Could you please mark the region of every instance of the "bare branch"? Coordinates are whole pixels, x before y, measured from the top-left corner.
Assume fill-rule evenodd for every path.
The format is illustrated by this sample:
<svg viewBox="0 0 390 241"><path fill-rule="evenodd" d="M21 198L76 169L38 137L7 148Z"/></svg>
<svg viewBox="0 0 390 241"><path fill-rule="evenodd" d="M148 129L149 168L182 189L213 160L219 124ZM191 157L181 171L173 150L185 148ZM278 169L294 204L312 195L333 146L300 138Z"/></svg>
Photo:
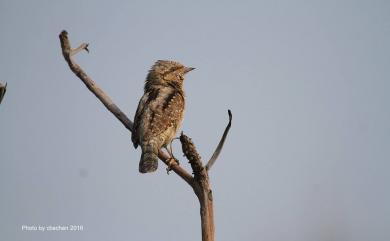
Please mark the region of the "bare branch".
<svg viewBox="0 0 390 241"><path fill-rule="evenodd" d="M200 180L202 176L202 172L204 169L200 156L197 151L191 139L182 132L180 138L180 139L182 146L182 150L186 158L188 159L194 174L195 180Z"/></svg>
<svg viewBox="0 0 390 241"><path fill-rule="evenodd" d="M79 47L73 50L71 47L68 37L68 33L66 31L62 31L59 37L60 37L63 55L68 64L70 68L84 83L91 92L104 104L106 108L116 116L128 130L132 131L133 123L128 118L115 104L108 95L107 96L101 88L90 78L72 58L71 56L79 52L84 49L89 45L83 44Z"/></svg>
<svg viewBox="0 0 390 241"><path fill-rule="evenodd" d="M89 54L89 50L88 48L89 44L87 43L82 43L80 46L75 49L72 50L70 54L71 56L75 55L83 50L86 50Z"/></svg>
<svg viewBox="0 0 390 241"><path fill-rule="evenodd" d="M214 164L218 157L223 147L225 140L230 129L231 128L232 114L230 110L228 110L229 120L229 122L225 129L225 130L219 143L217 147L212 156L208 162L206 166L206 169L207 171L211 169L212 165Z"/></svg>
<svg viewBox="0 0 390 241"><path fill-rule="evenodd" d="M191 139L186 136L182 133L180 137L183 151L190 163L194 173L194 177L176 163L171 164L169 161L170 157L160 149L158 154L159 158L192 187L200 203L201 224L202 232L202 241L214 241L214 232L213 199L209 181L208 172L207 172L215 162L222 149L231 125L232 115L230 110L228 110L229 118L229 122L217 147L213 155L206 166L204 168L199 155ZM62 53L70 68L96 97L100 100L109 111L114 114L121 123L132 133L133 127L133 123L115 104L111 99L81 68L71 57L84 50L89 52L87 43L82 44L77 48L72 50L67 31L62 31L59 36L61 41Z"/></svg>
<svg viewBox="0 0 390 241"><path fill-rule="evenodd" d="M194 144L191 139L182 133L180 137L180 140L182 144L182 149L184 154L189 161L191 165L192 169L194 173L194 180L193 189L200 203L201 228L202 230L202 241L214 241L214 235L215 229L214 224L213 205L213 201L212 192L210 188L209 176L205 167L203 167L200 156L197 151Z"/></svg>
<svg viewBox="0 0 390 241"><path fill-rule="evenodd" d="M6 92L7 86L7 82L4 86L0 81L0 105L1 103L3 98Z"/></svg>
<svg viewBox="0 0 390 241"><path fill-rule="evenodd" d="M160 160L164 162L167 166L169 166L171 170L172 170L184 180L191 186L193 186L193 179L194 179L191 174L190 174L184 169L179 165L176 163L173 164L169 162L170 157L165 153L161 150L159 150L158 156Z"/></svg>
<svg viewBox="0 0 390 241"><path fill-rule="evenodd" d="M132 133L133 127L133 123L119 108L111 99L82 69L71 57L83 50L89 51L88 48L88 44L84 43L77 48L72 50L70 42L68 38L68 33L63 30L59 36L61 42L62 52L64 57L68 64L70 68L96 97L97 97L110 112L115 115L120 122ZM176 164L173 164L169 167L184 180L192 186L193 184L193 177L184 169L180 166ZM158 154L159 158L167 165L168 165L169 156L160 150Z"/></svg>

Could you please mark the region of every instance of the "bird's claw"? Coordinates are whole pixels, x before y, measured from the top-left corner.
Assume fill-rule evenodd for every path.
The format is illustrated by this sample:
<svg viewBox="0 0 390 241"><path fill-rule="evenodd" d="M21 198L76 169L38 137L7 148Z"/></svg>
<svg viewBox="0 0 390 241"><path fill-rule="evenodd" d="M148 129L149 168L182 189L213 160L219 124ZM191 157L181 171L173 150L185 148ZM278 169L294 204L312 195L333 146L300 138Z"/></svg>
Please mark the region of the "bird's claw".
<svg viewBox="0 0 390 241"><path fill-rule="evenodd" d="M179 165L179 162L176 158L172 157L167 161L167 165L168 167L166 169L168 176L170 172L171 170L172 172L172 166L175 165Z"/></svg>

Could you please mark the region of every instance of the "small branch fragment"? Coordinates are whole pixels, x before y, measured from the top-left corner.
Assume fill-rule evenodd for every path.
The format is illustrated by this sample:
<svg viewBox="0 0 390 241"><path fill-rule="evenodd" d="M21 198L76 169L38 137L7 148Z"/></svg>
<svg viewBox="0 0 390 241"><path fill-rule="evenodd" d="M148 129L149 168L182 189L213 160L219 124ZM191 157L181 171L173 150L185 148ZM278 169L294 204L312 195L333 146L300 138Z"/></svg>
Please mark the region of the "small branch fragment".
<svg viewBox="0 0 390 241"><path fill-rule="evenodd" d="M229 120L229 122L225 129L225 130L221 139L217 147L212 156L208 162L206 166L206 169L207 171L211 169L212 165L214 164L218 157L223 147L225 140L230 129L231 128L232 114L230 110L228 110Z"/></svg>
<svg viewBox="0 0 390 241"><path fill-rule="evenodd" d="M82 44L78 47L75 49L71 50L70 56L71 56L75 55L83 50L86 50L89 54L89 50L88 48L89 44L88 43L84 43Z"/></svg>
<svg viewBox="0 0 390 241"><path fill-rule="evenodd" d="M1 103L3 98L6 92L7 86L7 82L4 86L0 81L0 105Z"/></svg>

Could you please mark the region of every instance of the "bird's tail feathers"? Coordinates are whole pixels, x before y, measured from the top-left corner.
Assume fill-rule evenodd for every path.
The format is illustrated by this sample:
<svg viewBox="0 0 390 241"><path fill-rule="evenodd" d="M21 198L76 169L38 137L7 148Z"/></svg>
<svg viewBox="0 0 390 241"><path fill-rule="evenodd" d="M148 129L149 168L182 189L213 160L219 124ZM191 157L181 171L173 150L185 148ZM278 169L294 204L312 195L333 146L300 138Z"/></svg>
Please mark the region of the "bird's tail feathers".
<svg viewBox="0 0 390 241"><path fill-rule="evenodd" d="M139 164L139 172L142 173L147 173L156 171L158 166L158 160L157 151L152 148L152 146L145 146L147 147L143 148L141 158Z"/></svg>

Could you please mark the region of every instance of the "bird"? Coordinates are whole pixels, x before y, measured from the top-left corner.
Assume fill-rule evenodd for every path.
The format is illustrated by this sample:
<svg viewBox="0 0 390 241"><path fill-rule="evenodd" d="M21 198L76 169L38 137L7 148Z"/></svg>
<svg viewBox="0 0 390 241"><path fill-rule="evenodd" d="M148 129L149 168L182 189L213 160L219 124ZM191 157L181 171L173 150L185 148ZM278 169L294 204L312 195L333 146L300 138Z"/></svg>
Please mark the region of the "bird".
<svg viewBox="0 0 390 241"><path fill-rule="evenodd" d="M170 145L182 123L184 115L185 105L185 93L183 87L184 78L187 73L195 69L192 67L187 67L175 61L169 60L157 60L149 71L146 78L144 88L144 93L139 102L134 118L132 137L132 141L135 148L140 146L142 150L139 166L139 173L148 173L156 171L158 167L158 152L162 148L167 150L172 160L176 160L173 155L172 150L172 146L168 151L168 145Z"/></svg>

